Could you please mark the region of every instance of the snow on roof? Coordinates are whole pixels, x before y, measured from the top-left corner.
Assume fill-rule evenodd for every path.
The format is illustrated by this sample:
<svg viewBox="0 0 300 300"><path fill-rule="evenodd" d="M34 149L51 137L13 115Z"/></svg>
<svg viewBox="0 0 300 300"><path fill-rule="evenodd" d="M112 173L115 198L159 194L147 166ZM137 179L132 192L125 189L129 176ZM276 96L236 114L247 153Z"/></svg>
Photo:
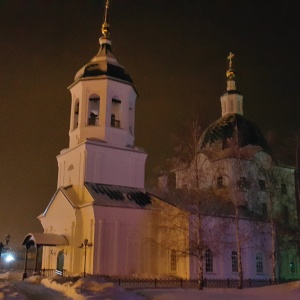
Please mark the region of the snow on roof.
<svg viewBox="0 0 300 300"><path fill-rule="evenodd" d="M68 241L66 237L62 235L46 233L30 233L28 234L27 234L23 241L22 245L27 247L25 248L28 248L34 245L39 246L41 245L46 246L47 246L68 245Z"/></svg>
<svg viewBox="0 0 300 300"><path fill-rule="evenodd" d="M94 200L94 205L111 206L131 208L144 208L147 206L152 204L154 197L141 188L137 188L120 186L92 183L86 182L85 185Z"/></svg>

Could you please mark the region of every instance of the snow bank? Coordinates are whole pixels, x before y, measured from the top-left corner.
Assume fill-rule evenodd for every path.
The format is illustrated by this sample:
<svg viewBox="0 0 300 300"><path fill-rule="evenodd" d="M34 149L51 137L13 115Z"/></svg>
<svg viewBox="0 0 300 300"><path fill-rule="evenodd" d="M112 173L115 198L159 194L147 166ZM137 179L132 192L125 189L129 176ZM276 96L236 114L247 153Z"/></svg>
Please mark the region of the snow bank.
<svg viewBox="0 0 300 300"><path fill-rule="evenodd" d="M1 273L0 275L0 279L7 280L21 280L22 278L22 274L21 272L11 271L7 271L9 272Z"/></svg>
<svg viewBox="0 0 300 300"><path fill-rule="evenodd" d="M63 282L56 278L45 278L40 281L45 286L54 290L62 293L66 296L74 300L96 299L103 300L111 299L116 300L140 300L145 299L144 297L137 295L111 283L112 282L106 282L103 278L97 277L86 277L78 280L71 278L67 281Z"/></svg>

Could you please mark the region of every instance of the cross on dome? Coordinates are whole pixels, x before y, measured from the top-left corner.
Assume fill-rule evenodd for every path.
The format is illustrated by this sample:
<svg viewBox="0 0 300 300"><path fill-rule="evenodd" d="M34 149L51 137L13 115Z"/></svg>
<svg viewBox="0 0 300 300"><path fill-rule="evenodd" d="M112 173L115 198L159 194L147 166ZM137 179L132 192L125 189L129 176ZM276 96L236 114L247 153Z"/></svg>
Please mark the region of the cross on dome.
<svg viewBox="0 0 300 300"><path fill-rule="evenodd" d="M102 30L101 28L102 33L105 38L109 38L110 34L110 26L108 22L108 14L109 4L109 0L106 0L105 7L104 20L102 26Z"/></svg>
<svg viewBox="0 0 300 300"><path fill-rule="evenodd" d="M227 58L229 62L229 68L226 73L226 78L227 76L228 80L234 80L235 76L235 73L233 69L232 68L232 60L234 56L234 53L230 52Z"/></svg>
<svg viewBox="0 0 300 300"><path fill-rule="evenodd" d="M230 52L228 57L227 58L229 61L229 69L232 69L232 58L234 57L234 53Z"/></svg>

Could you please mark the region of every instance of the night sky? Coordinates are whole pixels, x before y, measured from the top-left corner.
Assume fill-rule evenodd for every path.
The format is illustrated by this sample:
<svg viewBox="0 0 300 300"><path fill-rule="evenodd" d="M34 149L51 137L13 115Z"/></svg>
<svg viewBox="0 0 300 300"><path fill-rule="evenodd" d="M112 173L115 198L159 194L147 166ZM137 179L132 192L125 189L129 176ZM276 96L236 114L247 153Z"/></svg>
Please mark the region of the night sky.
<svg viewBox="0 0 300 300"><path fill-rule="evenodd" d="M292 144L289 138L293 131L300 128L300 47L300 1L284 0L273 1L189 0L112 0L109 13L114 55L132 77L139 95L136 108L136 145L145 149L148 153L146 172L148 181L153 176L153 168L163 165L166 159L173 155L174 141L190 119L197 115L204 128L221 116L220 96L226 89L227 54L231 51L235 53L233 65L237 75L237 87L244 96L244 116L256 123L261 128L277 151L291 150ZM42 228L36 217L44 211L56 189L57 171L56 155L68 145L68 136L71 98L67 88L73 81L76 72L96 54L99 47L98 40L103 19L104 0L0 0L0 142L0 241L4 239L4 233L11 233L13 245L20 245L24 236L30 232L41 232Z"/></svg>

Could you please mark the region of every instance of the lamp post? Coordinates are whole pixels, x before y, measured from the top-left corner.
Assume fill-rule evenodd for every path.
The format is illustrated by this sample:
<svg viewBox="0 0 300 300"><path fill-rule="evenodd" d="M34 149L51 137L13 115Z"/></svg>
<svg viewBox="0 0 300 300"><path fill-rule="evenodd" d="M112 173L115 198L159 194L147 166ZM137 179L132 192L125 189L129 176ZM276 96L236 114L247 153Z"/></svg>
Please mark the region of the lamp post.
<svg viewBox="0 0 300 300"><path fill-rule="evenodd" d="M10 234L6 234L4 235L5 239L5 243L4 245L1 241L0 244L0 266L2 262L1 258L2 252L5 247L6 246L7 246L10 240L10 236L11 238Z"/></svg>
<svg viewBox="0 0 300 300"><path fill-rule="evenodd" d="M78 247L80 248L84 248L84 278L86 275L86 251L87 247L91 247L93 246L91 242L90 244L88 241L88 239L84 239L83 244L82 242L80 246Z"/></svg>

